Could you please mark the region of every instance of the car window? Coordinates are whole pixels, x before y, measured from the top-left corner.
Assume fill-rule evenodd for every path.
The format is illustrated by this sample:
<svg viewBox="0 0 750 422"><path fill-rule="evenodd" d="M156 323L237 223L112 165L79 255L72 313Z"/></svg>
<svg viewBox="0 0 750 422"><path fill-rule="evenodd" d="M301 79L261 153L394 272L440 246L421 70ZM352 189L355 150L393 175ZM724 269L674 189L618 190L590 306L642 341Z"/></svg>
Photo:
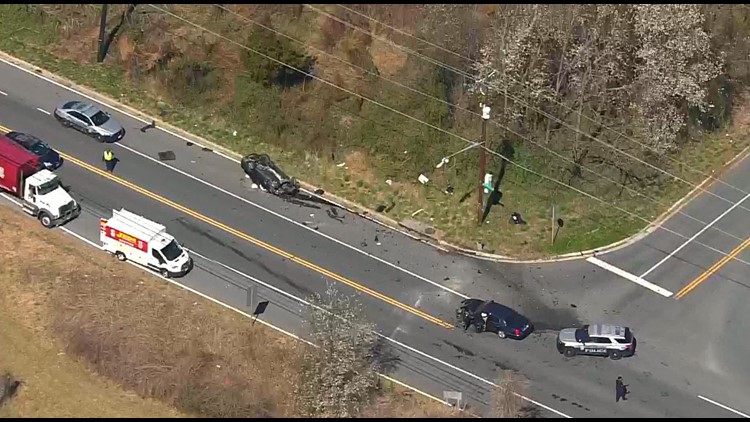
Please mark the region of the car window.
<svg viewBox="0 0 750 422"><path fill-rule="evenodd" d="M152 256L154 256L157 260L159 263L164 264L165 262L164 258L161 255L156 249L153 249L152 252Z"/></svg>
<svg viewBox="0 0 750 422"><path fill-rule="evenodd" d="M78 103L76 102L78 101L72 101L65 103L62 107L62 108L67 109L71 108Z"/></svg>
<svg viewBox="0 0 750 422"><path fill-rule="evenodd" d="M43 155L47 154L50 150L50 149L44 142L38 141L34 143L29 147L30 151L37 155Z"/></svg>
<svg viewBox="0 0 750 422"><path fill-rule="evenodd" d="M108 121L110 118L107 114L101 111L98 111L97 113L93 115L91 119L94 125L96 126L100 126Z"/></svg>
<svg viewBox="0 0 750 422"><path fill-rule="evenodd" d="M609 338L605 337L591 337L590 341L591 343L604 344L611 344L611 342Z"/></svg>
<svg viewBox="0 0 750 422"><path fill-rule="evenodd" d="M73 117L82 121L85 123L90 123L87 117L80 113L75 111L70 111L69 114Z"/></svg>
<svg viewBox="0 0 750 422"><path fill-rule="evenodd" d="M617 343L624 344L629 344L630 342L630 341L624 338L616 338Z"/></svg>

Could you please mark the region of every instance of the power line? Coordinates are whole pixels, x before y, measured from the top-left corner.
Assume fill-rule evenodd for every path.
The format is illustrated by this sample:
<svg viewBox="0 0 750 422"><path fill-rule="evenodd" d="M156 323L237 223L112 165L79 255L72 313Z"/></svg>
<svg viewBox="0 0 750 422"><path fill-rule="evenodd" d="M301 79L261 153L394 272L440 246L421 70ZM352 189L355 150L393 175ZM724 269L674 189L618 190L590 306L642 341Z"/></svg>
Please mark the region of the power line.
<svg viewBox="0 0 750 422"><path fill-rule="evenodd" d="M416 56L435 65L452 71L475 81L476 82L481 82L481 80L464 71L429 57L409 48L397 44L386 38L378 36L369 31L345 21L335 16L309 5L305 4L305 6L340 23L370 36L388 43L399 49ZM612 145L578 129L534 106L506 92L503 95L509 96L518 102L564 125L575 132L578 133L622 154L676 180L693 187L693 183L662 169L659 167L640 159ZM698 190L722 200L730 204L734 204L733 202L717 194L698 186ZM747 194L747 192L726 183L718 179L714 179L743 193ZM741 206L739 208L750 211L747 207ZM372 18L368 18L379 23L381 22ZM584 117L582 113L579 114Z"/></svg>
<svg viewBox="0 0 750 422"><path fill-rule="evenodd" d="M371 75L387 81L408 90L444 104L475 115L480 116L480 114L469 109L457 105L419 90L415 89L345 60L313 46L309 46L307 43L254 20L232 10L226 8L222 5L213 5L236 16L248 22L250 22L276 34L284 37L305 47L310 47L323 54L349 66L356 68ZM656 199L642 193L624 184L619 182L577 163L573 160L497 122L491 122L496 126L536 145L544 150L565 161L586 170L594 175L599 177L608 182L624 188L630 193L640 196L650 201L665 207L669 205ZM449 159L472 148L481 144L481 142L472 142L470 145L458 151L443 158L443 160ZM678 213L703 225L707 225L708 223L692 216L679 210ZM713 230L720 232L742 242L745 240L730 233L724 231L717 227L712 227Z"/></svg>
<svg viewBox="0 0 750 422"><path fill-rule="evenodd" d="M728 183L710 174L703 172L688 165L684 162L658 150L657 148L639 141L634 138L603 124L601 124L582 112L578 111L549 95L542 93L544 97L551 101L593 123L599 124L603 128L608 130L623 138L630 140L638 145L666 158L671 162L685 166L691 172L716 181L741 193L748 194L745 190ZM468 61L474 64L482 65L483 63L446 48L388 24L341 4L337 4L337 6L377 23L398 33L409 37ZM443 63L437 65L467 77L476 82L480 81L470 74L447 64ZM632 156L630 157L650 166L663 173L692 186L693 183L673 175L672 174ZM529 107L560 123L565 123L561 120L521 100L516 101ZM577 129L569 128L592 139L593 137ZM605 142L604 144L624 154L630 155ZM522 86L521 82L511 77L506 75L507 78ZM426 60L435 64L440 62L426 56ZM318 13L323 13L332 18L339 19L317 9ZM716 198L725 199L715 194ZM512 96L504 91L504 95ZM740 208L750 211L744 207ZM414 53L420 56L421 53ZM490 67L489 69L498 70Z"/></svg>
<svg viewBox="0 0 750 422"><path fill-rule="evenodd" d="M470 143L471 141L459 135L450 132L414 117L394 109L386 105L357 93L344 88L269 56L254 49L208 29L194 22L152 4L147 5L197 28L203 31L263 57L283 66L351 94L391 111L432 128ZM563 186L589 198L618 210L622 213L643 221L649 225L651 221L588 193L563 182L532 170L507 158L504 155L483 147L488 152L501 158L509 163L541 178ZM682 238L686 239L689 237L661 225L656 227ZM693 241L697 244L705 247L724 256L729 256L729 254L698 241ZM741 259L735 257L732 258L749 266L750 263Z"/></svg>

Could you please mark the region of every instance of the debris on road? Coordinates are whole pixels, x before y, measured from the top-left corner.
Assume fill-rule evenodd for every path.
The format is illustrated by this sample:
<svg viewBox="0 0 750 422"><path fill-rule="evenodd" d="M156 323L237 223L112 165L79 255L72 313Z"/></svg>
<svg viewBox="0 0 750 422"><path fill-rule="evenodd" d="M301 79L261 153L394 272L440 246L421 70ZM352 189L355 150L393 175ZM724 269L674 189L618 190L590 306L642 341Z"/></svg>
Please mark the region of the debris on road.
<svg viewBox="0 0 750 422"><path fill-rule="evenodd" d="M144 133L147 131L147 130L156 128L156 125L155 120L151 120L153 121L149 124L140 128L140 131Z"/></svg>
<svg viewBox="0 0 750 422"><path fill-rule="evenodd" d="M331 207L326 210L328 216L331 218L343 223L343 219L344 217L343 215L339 215L338 211L335 207Z"/></svg>
<svg viewBox="0 0 750 422"><path fill-rule="evenodd" d="M159 152L158 155L160 161L172 161L176 159L176 154L172 151L171 150L167 151Z"/></svg>

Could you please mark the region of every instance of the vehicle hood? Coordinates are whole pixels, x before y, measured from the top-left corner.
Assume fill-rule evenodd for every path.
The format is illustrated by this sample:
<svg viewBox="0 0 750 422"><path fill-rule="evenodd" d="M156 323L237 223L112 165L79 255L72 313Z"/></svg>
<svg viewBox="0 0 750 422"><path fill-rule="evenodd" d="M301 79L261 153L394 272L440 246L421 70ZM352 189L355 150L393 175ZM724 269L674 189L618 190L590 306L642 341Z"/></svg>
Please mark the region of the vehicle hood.
<svg viewBox="0 0 750 422"><path fill-rule="evenodd" d="M44 163L50 163L54 165L58 164L60 162L61 158L58 152L55 151L51 149L49 151L41 156L40 157L40 161Z"/></svg>
<svg viewBox="0 0 750 422"><path fill-rule="evenodd" d="M568 342L576 342L575 334L576 330L575 328L568 328L560 330L558 337L561 341Z"/></svg>
<svg viewBox="0 0 750 422"><path fill-rule="evenodd" d="M111 135L116 133L123 129L120 123L111 116L103 125L99 126L99 129Z"/></svg>
<svg viewBox="0 0 750 422"><path fill-rule="evenodd" d="M59 187L53 191L39 197L39 203L51 207L59 207L67 204L73 200L73 199L66 190L61 187Z"/></svg>

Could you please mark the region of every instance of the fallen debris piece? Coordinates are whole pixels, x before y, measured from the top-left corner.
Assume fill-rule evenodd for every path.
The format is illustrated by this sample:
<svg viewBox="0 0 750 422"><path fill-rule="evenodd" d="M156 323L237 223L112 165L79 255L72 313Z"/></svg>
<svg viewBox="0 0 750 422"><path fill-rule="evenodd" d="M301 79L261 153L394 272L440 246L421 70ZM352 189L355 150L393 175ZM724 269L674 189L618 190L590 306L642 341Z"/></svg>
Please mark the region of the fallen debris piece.
<svg viewBox="0 0 750 422"><path fill-rule="evenodd" d="M212 152L214 151L210 148L206 147L202 147L202 151L208 152Z"/></svg>
<svg viewBox="0 0 750 422"><path fill-rule="evenodd" d="M388 179L384 182L388 185L391 186L393 182L392 181L391 179Z"/></svg>
<svg viewBox="0 0 750 422"><path fill-rule="evenodd" d="M155 120L151 120L153 121L149 124L145 126L140 128L140 131L144 133L148 130L151 129L156 128L156 125Z"/></svg>
<svg viewBox="0 0 750 422"><path fill-rule="evenodd" d="M511 221L513 224L517 224L522 225L526 224L525 220L523 220L522 216L517 212L513 212L511 216Z"/></svg>
<svg viewBox="0 0 750 422"><path fill-rule="evenodd" d="M346 165L346 163L344 162L337 164L337 167L342 167Z"/></svg>
<svg viewBox="0 0 750 422"><path fill-rule="evenodd" d="M313 192L317 195L322 195L326 192L322 189L317 189Z"/></svg>
<svg viewBox="0 0 750 422"><path fill-rule="evenodd" d="M15 379L10 373L4 373L0 378L0 406L1 408L4 404L15 396L17 392L19 387L22 385L22 381Z"/></svg>
<svg viewBox="0 0 750 422"><path fill-rule="evenodd" d="M417 215L423 211L424 209L422 208L418 210L411 214L412 218L413 217Z"/></svg>
<svg viewBox="0 0 750 422"><path fill-rule="evenodd" d="M187 144L185 145L189 147L194 145L194 143L189 141L188 141L185 143Z"/></svg>
<svg viewBox="0 0 750 422"><path fill-rule="evenodd" d="M446 189L445 192L446 194L453 195L454 191L454 190L453 186L449 185Z"/></svg>
<svg viewBox="0 0 750 422"><path fill-rule="evenodd" d="M376 206L376 212L380 212L381 213L386 209L386 205L381 205L383 204Z"/></svg>
<svg viewBox="0 0 750 422"><path fill-rule="evenodd" d="M427 178L424 174L420 174L418 178L418 181L423 184L426 184L428 181L429 183L429 178Z"/></svg>
<svg viewBox="0 0 750 422"><path fill-rule="evenodd" d="M176 156L174 152L170 150L170 151L159 152L158 155L160 161L171 161L176 159Z"/></svg>

